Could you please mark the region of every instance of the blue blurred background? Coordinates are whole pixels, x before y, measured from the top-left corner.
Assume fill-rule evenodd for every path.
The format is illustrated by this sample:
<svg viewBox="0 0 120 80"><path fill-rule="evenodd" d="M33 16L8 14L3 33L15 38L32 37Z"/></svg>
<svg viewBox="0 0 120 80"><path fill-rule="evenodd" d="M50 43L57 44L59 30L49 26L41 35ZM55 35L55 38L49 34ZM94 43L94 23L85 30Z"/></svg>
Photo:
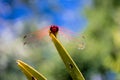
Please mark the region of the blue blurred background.
<svg viewBox="0 0 120 80"><path fill-rule="evenodd" d="M73 30L77 31L84 28L86 25L87 21L83 13L82 12L85 6L88 5L86 6L90 5L91 1L83 0L57 0L53 1L47 0L37 0L33 1L29 0L1 0L0 3L1 4L0 7L1 7L0 12L0 16L2 20L5 20L9 22L7 23L12 22L12 23L16 22L17 24L17 21L21 21L21 20L25 22L25 21L29 21L35 19L40 23L43 23L41 22L48 24L55 24L61 26L65 26ZM5 28L1 27L1 29L3 29ZM1 24L2 27L4 25Z"/></svg>
<svg viewBox="0 0 120 80"><path fill-rule="evenodd" d="M69 74L68 74L64 65L53 45L50 41L48 42L45 40L41 41L40 46L36 48L37 47L25 46L23 45L23 41L22 39L25 34L28 33L32 32L36 30L42 29L43 27L47 27L54 24L55 25L61 26L69 30L78 34L82 33L86 36L85 41L86 47L82 50L78 50L74 44L78 41L72 41L69 43L64 44L64 45L71 54L76 63L83 74L86 80L120 80L120 26L120 1L118 0L63 0L0 0L0 80L26 80L25 76L22 73L19 69L16 63L16 60L20 59L26 62L32 66L45 76L50 80L72 80ZM64 41L61 43L65 43Z"/></svg>

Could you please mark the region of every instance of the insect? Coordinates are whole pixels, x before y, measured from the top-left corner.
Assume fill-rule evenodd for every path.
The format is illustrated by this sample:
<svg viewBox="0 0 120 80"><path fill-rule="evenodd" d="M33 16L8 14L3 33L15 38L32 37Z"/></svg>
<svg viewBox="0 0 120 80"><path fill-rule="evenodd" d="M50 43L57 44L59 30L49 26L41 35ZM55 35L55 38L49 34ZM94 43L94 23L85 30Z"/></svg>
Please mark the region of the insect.
<svg viewBox="0 0 120 80"><path fill-rule="evenodd" d="M81 37L76 38L74 34L73 36L74 33L71 31L61 27L59 27L55 25L51 25L50 27L46 27L32 33L28 34L27 34L23 37L24 41L24 45L33 43L37 43L39 41L40 42L46 35L50 35L52 33L56 38L58 36L59 37L58 33L59 35L60 33L60 37L61 35L63 39L66 40L73 42L75 43L73 44L79 44L77 45L78 49L84 49L85 47L85 42L84 41L85 37L83 36L79 36Z"/></svg>
<svg viewBox="0 0 120 80"><path fill-rule="evenodd" d="M59 30L59 27L54 25L52 26L50 26L49 34L52 34L50 33L54 34L55 38L56 37Z"/></svg>

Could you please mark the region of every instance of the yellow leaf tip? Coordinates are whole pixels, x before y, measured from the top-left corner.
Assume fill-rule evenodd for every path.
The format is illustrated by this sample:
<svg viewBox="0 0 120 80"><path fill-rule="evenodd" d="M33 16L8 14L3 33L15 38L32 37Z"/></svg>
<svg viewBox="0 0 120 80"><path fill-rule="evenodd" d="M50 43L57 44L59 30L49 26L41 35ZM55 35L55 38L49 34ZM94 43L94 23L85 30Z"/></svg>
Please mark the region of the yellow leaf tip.
<svg viewBox="0 0 120 80"><path fill-rule="evenodd" d="M18 65L23 62L21 60L17 60L16 62Z"/></svg>

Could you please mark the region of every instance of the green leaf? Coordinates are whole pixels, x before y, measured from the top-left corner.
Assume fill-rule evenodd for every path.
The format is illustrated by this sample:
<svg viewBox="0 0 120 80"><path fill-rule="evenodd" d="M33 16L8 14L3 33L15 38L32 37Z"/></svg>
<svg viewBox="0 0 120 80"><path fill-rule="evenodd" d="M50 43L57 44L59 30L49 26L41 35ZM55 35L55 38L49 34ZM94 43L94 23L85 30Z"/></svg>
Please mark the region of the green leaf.
<svg viewBox="0 0 120 80"><path fill-rule="evenodd" d="M27 64L20 60L17 60L17 63L20 68L26 76L28 80L47 80L45 77L33 68Z"/></svg>
<svg viewBox="0 0 120 80"><path fill-rule="evenodd" d="M50 36L51 37L54 44L56 48L64 63L69 73L73 79L74 80L85 80L82 74L73 60L69 54L59 41L54 35L54 34L51 33Z"/></svg>

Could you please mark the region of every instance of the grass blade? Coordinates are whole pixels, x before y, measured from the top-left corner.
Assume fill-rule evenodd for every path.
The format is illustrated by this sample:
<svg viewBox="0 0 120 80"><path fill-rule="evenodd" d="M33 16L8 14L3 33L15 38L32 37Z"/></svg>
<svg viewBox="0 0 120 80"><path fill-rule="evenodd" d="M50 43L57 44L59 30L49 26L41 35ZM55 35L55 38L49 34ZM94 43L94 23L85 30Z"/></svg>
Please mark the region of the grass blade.
<svg viewBox="0 0 120 80"><path fill-rule="evenodd" d="M27 64L20 60L17 60L18 65L23 72L26 76L28 80L47 80L45 77L33 68Z"/></svg>
<svg viewBox="0 0 120 80"><path fill-rule="evenodd" d="M74 80L85 80L82 74L75 63L74 62L70 55L69 54L59 41L54 35L54 34L51 33L50 36L51 37L54 44L56 48L64 63L69 73L73 79Z"/></svg>

